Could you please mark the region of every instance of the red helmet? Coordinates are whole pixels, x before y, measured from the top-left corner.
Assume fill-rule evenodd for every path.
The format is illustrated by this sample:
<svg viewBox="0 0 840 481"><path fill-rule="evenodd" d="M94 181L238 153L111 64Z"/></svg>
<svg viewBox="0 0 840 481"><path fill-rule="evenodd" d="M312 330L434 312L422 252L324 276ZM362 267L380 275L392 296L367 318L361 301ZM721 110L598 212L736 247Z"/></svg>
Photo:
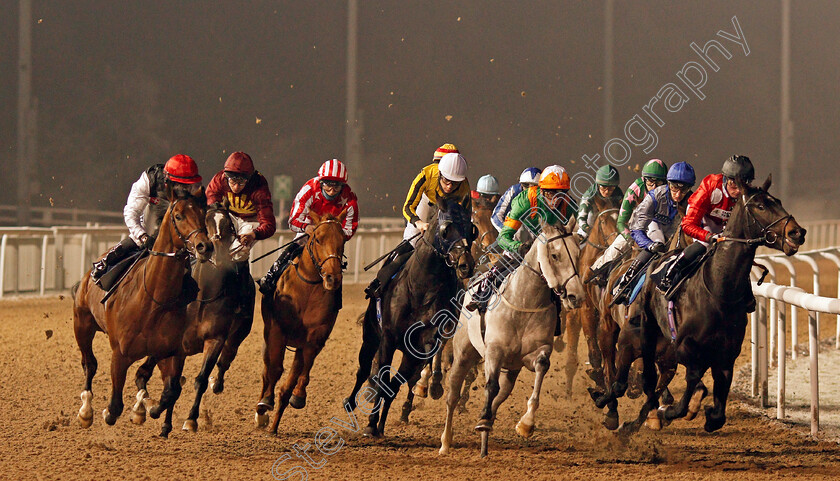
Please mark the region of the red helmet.
<svg viewBox="0 0 840 481"><path fill-rule="evenodd" d="M251 157L247 153L241 152L233 152L227 159L224 165L224 171L241 175L245 177L250 177L255 171Z"/></svg>
<svg viewBox="0 0 840 481"><path fill-rule="evenodd" d="M179 154L170 158L166 163L163 170L167 173L170 180L183 184L193 184L201 182L202 178L198 174L198 168L195 162L190 156Z"/></svg>
<svg viewBox="0 0 840 481"><path fill-rule="evenodd" d="M332 159L323 163L318 172L319 181L336 181L346 183L347 181L347 172L343 163L336 159Z"/></svg>

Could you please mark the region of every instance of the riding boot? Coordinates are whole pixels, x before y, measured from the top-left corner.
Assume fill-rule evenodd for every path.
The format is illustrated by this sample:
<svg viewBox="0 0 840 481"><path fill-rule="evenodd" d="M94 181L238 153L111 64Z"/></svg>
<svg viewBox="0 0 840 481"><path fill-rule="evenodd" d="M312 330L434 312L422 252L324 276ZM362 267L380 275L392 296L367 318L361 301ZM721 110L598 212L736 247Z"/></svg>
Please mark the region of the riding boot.
<svg viewBox="0 0 840 481"><path fill-rule="evenodd" d="M680 254L678 258L668 269L665 275L657 285L657 289L663 294L668 292L673 286L677 284L682 276L682 271L696 259L706 251L706 246L696 241L688 247Z"/></svg>
<svg viewBox="0 0 840 481"><path fill-rule="evenodd" d="M102 276L110 267L112 267L128 256L132 251L138 249L136 244L129 236L111 248L107 254L101 259L93 263L91 274L92 280L97 283Z"/></svg>
<svg viewBox="0 0 840 481"><path fill-rule="evenodd" d="M615 264L616 260L606 262L599 267L593 270L591 265L584 281L585 284L589 284L594 283L599 286L603 287L606 283L607 276Z"/></svg>
<svg viewBox="0 0 840 481"><path fill-rule="evenodd" d="M393 276L400 270L410 257L414 250L410 243L406 241L402 241L392 252L392 254L386 259L384 264L377 273L376 278L366 287L364 291L366 295L365 298L381 298L384 289Z"/></svg>
<svg viewBox="0 0 840 481"><path fill-rule="evenodd" d="M612 304L620 304L626 302L628 298L626 290L627 290L628 285L638 272L644 262L644 261L637 256L617 284L613 287L613 299Z"/></svg>
<svg viewBox="0 0 840 481"><path fill-rule="evenodd" d="M257 281L261 293L265 296L271 295L275 289L277 281L280 276L285 270L289 263L303 250L303 246L298 242L291 242L281 253L269 269L265 276Z"/></svg>

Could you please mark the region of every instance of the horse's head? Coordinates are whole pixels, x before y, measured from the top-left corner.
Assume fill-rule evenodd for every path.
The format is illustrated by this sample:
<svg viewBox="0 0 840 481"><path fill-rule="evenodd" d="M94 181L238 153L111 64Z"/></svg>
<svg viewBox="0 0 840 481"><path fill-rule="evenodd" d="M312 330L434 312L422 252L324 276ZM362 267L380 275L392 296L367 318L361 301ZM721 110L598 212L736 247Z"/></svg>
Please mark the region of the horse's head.
<svg viewBox="0 0 840 481"><path fill-rule="evenodd" d="M478 236L478 229L470 220L470 216L459 203L442 198L438 200L437 231L428 234L434 236L432 244L437 252L445 258L447 264L455 269L459 279L467 279L472 276L475 264L471 251L471 246Z"/></svg>
<svg viewBox="0 0 840 481"><path fill-rule="evenodd" d="M314 228L306 245L306 250L311 259L323 282L323 286L326 290L333 291L341 288L343 277L343 270L346 266L343 258L346 239L343 229L347 214L346 207L337 217L330 215L320 216L312 212L308 215L312 218Z"/></svg>
<svg viewBox="0 0 840 481"><path fill-rule="evenodd" d="M542 233L534 242L540 269L549 287L559 295L566 309L572 309L578 307L585 297L585 291L576 266L580 252L578 236L574 234L576 220L572 217L565 225L559 224L555 226L542 223Z"/></svg>
<svg viewBox="0 0 840 481"><path fill-rule="evenodd" d="M762 187L758 188L740 184L742 209L746 214L746 226L744 230L744 234L754 239L759 239L768 247L779 250L790 256L796 253L805 240L806 230L799 225L792 215L785 210L780 200L771 195L768 191L773 179L769 175Z"/></svg>
<svg viewBox="0 0 840 481"><path fill-rule="evenodd" d="M185 248L203 262L208 260L213 251L213 246L207 235L205 216L206 208L206 198L202 187L196 193L184 186L176 184L167 187L167 196L170 203L163 225L167 223L166 218L168 218L169 236L176 248Z"/></svg>
<svg viewBox="0 0 840 481"><path fill-rule="evenodd" d="M206 214L205 221L209 238L213 245L213 254L211 262L218 264L223 260L219 256L226 255L224 260L230 261L229 255L231 246L236 238L236 232L232 221L230 217L228 200L224 198L224 201L215 203L209 206Z"/></svg>

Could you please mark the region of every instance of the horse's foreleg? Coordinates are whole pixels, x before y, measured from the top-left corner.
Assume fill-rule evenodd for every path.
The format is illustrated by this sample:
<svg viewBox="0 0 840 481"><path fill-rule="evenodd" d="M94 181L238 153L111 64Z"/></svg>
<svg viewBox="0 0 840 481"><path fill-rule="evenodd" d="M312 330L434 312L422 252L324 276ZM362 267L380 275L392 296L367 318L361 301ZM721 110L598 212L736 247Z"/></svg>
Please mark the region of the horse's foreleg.
<svg viewBox="0 0 840 481"><path fill-rule="evenodd" d="M279 423L292 395L292 392L303 367L304 357L304 348L299 348L295 351L295 355L289 372L280 387L279 398L276 409L275 416L270 429L270 433L277 434Z"/></svg>
<svg viewBox="0 0 840 481"><path fill-rule="evenodd" d="M220 394L224 388L224 376L238 353L239 346L250 333L253 321L253 307L248 314L241 314L237 316L237 323L226 340L223 347L217 363L218 369L216 378L210 376L210 387L214 394Z"/></svg>
<svg viewBox="0 0 840 481"><path fill-rule="evenodd" d="M185 358L185 355L181 354L164 359L157 364L160 371L164 386L159 405L154 407L149 410L149 414L156 420L165 409L166 413L160 436L167 438L172 429L171 414L175 404L180 396L182 390L181 381Z"/></svg>
<svg viewBox="0 0 840 481"><path fill-rule="evenodd" d="M373 329L368 327L369 320L365 319L365 325L363 328L363 342L359 352L358 359L359 364L356 375L356 380L350 396L344 399L344 404L348 406L351 411L356 408L356 396L361 387L371 374L372 365L380 344L380 339ZM371 313L371 308L369 308L366 316L371 315L375 316L375 312Z"/></svg>
<svg viewBox="0 0 840 481"><path fill-rule="evenodd" d="M701 371L696 365L686 365L686 375L685 373L686 388L679 402L675 405L667 406L662 412L662 416L665 423L669 423L675 419L685 417L689 410L689 404L692 397L696 390L702 376Z"/></svg>
<svg viewBox="0 0 840 481"><path fill-rule="evenodd" d="M316 358L322 349L322 345L313 345L315 346L303 348L301 371L297 377L295 386L289 401L291 406L296 409L301 409L305 407L307 395L306 389L310 381L310 374Z"/></svg>
<svg viewBox="0 0 840 481"><path fill-rule="evenodd" d="M414 390L415 385L420 378L422 373L416 372L412 378L408 379L407 383L407 395L406 400L403 405L400 420L400 422L407 423L409 422L409 416L412 410L413 410Z"/></svg>
<svg viewBox="0 0 840 481"><path fill-rule="evenodd" d="M599 328L599 322L593 307L587 303L578 310L578 317L587 343L588 355L592 373L590 376L596 383L599 388L605 389L604 378L604 371L602 353L598 340Z"/></svg>
<svg viewBox="0 0 840 481"><path fill-rule="evenodd" d="M627 434L636 432L646 420L651 411L657 409L659 405L659 395L662 393L656 390L658 377L655 361L656 361L656 346L657 326L653 325L646 328L643 327L643 341L641 345L641 350L643 362L643 370L644 392L646 396L646 400L642 407L636 420L630 423L626 423L620 428L622 433Z"/></svg>
<svg viewBox="0 0 840 481"><path fill-rule="evenodd" d="M526 412L517 424L516 429L517 433L524 438L528 438L532 435L535 424L535 415L539 405L539 400L542 382L550 364L549 356L550 350L547 352L542 352L538 354L532 365L534 369L535 375L534 388L527 404L528 407Z"/></svg>
<svg viewBox="0 0 840 481"><path fill-rule="evenodd" d="M74 332L82 357L82 365L85 376L84 388L81 394L82 405L78 414L78 419L82 428L87 428L91 426L93 421L93 410L91 404L93 398L92 391L92 380L97 370L98 364L93 352L92 344L96 331L95 322L89 312L83 312L78 307L74 311Z"/></svg>
<svg viewBox="0 0 840 481"><path fill-rule="evenodd" d="M566 335L566 359L565 364L566 386L566 390L565 394L567 399L571 399L572 395L573 382L578 366L578 346L581 329L581 325L579 313L579 309L575 309L567 314ZM588 374L592 375L590 370Z"/></svg>
<svg viewBox="0 0 840 481"><path fill-rule="evenodd" d="M436 400L442 397L443 393L442 379L443 381L442 365L443 347L438 350L432 360L432 375L429 395L435 400ZM448 342L444 339L444 347Z"/></svg>
<svg viewBox="0 0 840 481"><path fill-rule="evenodd" d="M429 383L432 373L432 368L431 363L427 363L423 368L420 374L418 381L413 389L413 394L419 397L424 398L428 397L428 391Z"/></svg>
<svg viewBox="0 0 840 481"><path fill-rule="evenodd" d="M733 376L732 365L730 364L728 368L722 368L716 365L712 365L712 373L714 384L713 388L714 406L707 406L705 410L706 420L704 428L707 432L712 432L721 428L726 422L725 410Z"/></svg>
<svg viewBox="0 0 840 481"><path fill-rule="evenodd" d="M137 424L143 424L146 420L146 411L147 413L146 403L152 401L146 401L149 397L147 390L147 383L153 374L154 368L157 362L154 357L149 356L146 360L137 370L135 376L135 384L138 390L135 403L132 407L130 417L132 423Z"/></svg>
<svg viewBox="0 0 840 481"><path fill-rule="evenodd" d="M466 405L470 397L469 393L472 385L476 380L478 373L478 360L468 371L464 379L463 387L461 389L461 396L458 402L458 407L459 413L466 412Z"/></svg>
<svg viewBox="0 0 840 481"><path fill-rule="evenodd" d="M376 370L376 375L371 371L370 381L373 388L376 393L373 403L382 407L378 410L371 412L368 418L368 424L363 433L364 436L377 438L382 436L382 432L378 428L379 420L385 405L390 405L390 403L396 395L396 391L388 392L385 389L389 389L393 368L391 365L395 350L390 339L386 337L381 340L376 355L376 362L374 366Z"/></svg>
<svg viewBox="0 0 840 481"><path fill-rule="evenodd" d="M127 370L131 363L129 359L122 355L118 350L112 351L111 368L112 387L111 398L109 405L103 412L104 421L109 425L113 425L121 414L124 407L122 395L126 379Z"/></svg>
<svg viewBox="0 0 840 481"><path fill-rule="evenodd" d="M446 417L444 429L441 435L441 446L439 450L439 454L444 455L450 452L453 437L452 434L453 416L456 405L458 405L461 391L465 379L470 372L474 372L478 361L480 360L480 356L468 341L460 343L456 349L456 343L463 340L457 337L448 344L452 344L453 354L453 360L449 369L449 373L447 382L446 405Z"/></svg>
<svg viewBox="0 0 840 481"><path fill-rule="evenodd" d="M409 354L404 354L397 372L390 380L387 384L389 390L393 392L395 396L386 396L377 428L380 435L384 435L384 429L391 404L399 391L403 382L408 382L408 380L417 378L420 365L423 361L414 357Z"/></svg>
<svg viewBox="0 0 840 481"><path fill-rule="evenodd" d="M202 366L195 380L194 387L196 392L194 402L189 413L188 418L185 422L182 429L185 431L197 432L197 421L202 397L208 386L208 379L220 354L224 344L223 339L207 339L204 344L204 358Z"/></svg>
<svg viewBox="0 0 840 481"><path fill-rule="evenodd" d="M489 433L492 429L495 420L493 416L493 403L500 390L499 378L501 369L500 368L501 361L503 354L498 347L492 346L488 346L485 355L485 404L480 416L480 419L475 429L480 434L481 440L481 449L480 453L481 457L485 457L488 452L488 443Z"/></svg>
<svg viewBox="0 0 840 481"><path fill-rule="evenodd" d="M255 418L256 425L261 428L267 426L269 419L267 412L274 408L275 392L276 385L283 373L284 369L283 365L286 347L286 338L277 326L273 326L271 319L265 321L263 354L264 366L262 377L262 385L261 398L256 407Z"/></svg>

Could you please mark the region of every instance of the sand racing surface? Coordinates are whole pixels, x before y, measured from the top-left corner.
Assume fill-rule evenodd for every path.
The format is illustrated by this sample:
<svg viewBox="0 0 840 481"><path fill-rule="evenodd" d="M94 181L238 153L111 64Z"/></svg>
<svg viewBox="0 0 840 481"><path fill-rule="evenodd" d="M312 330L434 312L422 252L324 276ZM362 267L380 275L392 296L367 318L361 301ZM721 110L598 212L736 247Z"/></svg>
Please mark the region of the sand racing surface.
<svg viewBox="0 0 840 481"><path fill-rule="evenodd" d="M344 286L345 301L333 334L314 366L305 409L287 409L276 437L254 427L254 408L260 397L263 335L259 313L228 374L222 395L206 394L197 434L180 431L193 397L192 381L198 370L200 357L189 358L184 373L188 380L175 410L174 430L168 439L159 438L160 420L149 419L142 427L129 422L128 410L134 401L133 366L123 396L127 408L115 426L106 426L101 415L110 394L110 351L105 334L98 333L93 347L100 365L93 386L94 425L83 430L76 420L84 377L72 329L72 302L68 295L0 301L0 437L0 479L272 479L272 474L290 479L601 479L776 479L796 477L840 477L840 446L833 442L811 438L749 410L736 395L729 404L727 424L715 434L704 433L702 412L693 422L678 421L658 433L643 429L627 441L601 427L602 416L584 391L589 382L579 368L572 399L564 399L563 353L553 353L532 438L525 441L513 431L532 389L533 373L523 372L509 400L501 407L491 436L489 457L481 460L475 427L483 394L483 375L476 383L466 414L456 414L453 453L443 458L437 452L444 419L444 400L422 399L407 426L398 423L404 388L394 404L384 440L370 440L330 422L333 417L349 421L341 403L353 386L361 329L356 320L365 307L361 286ZM322 427L335 427L343 440L331 443L336 452L328 457L314 449L314 437ZM636 413L641 401L622 399L619 410L623 420ZM308 442L313 467L294 454L295 443L302 449ZM152 397L159 397L162 385L157 372L150 386ZM679 375L671 385L680 394L682 383ZM738 365L748 360L749 352L743 352ZM367 419L357 412L357 421L363 426ZM581 342L580 359L586 358Z"/></svg>

